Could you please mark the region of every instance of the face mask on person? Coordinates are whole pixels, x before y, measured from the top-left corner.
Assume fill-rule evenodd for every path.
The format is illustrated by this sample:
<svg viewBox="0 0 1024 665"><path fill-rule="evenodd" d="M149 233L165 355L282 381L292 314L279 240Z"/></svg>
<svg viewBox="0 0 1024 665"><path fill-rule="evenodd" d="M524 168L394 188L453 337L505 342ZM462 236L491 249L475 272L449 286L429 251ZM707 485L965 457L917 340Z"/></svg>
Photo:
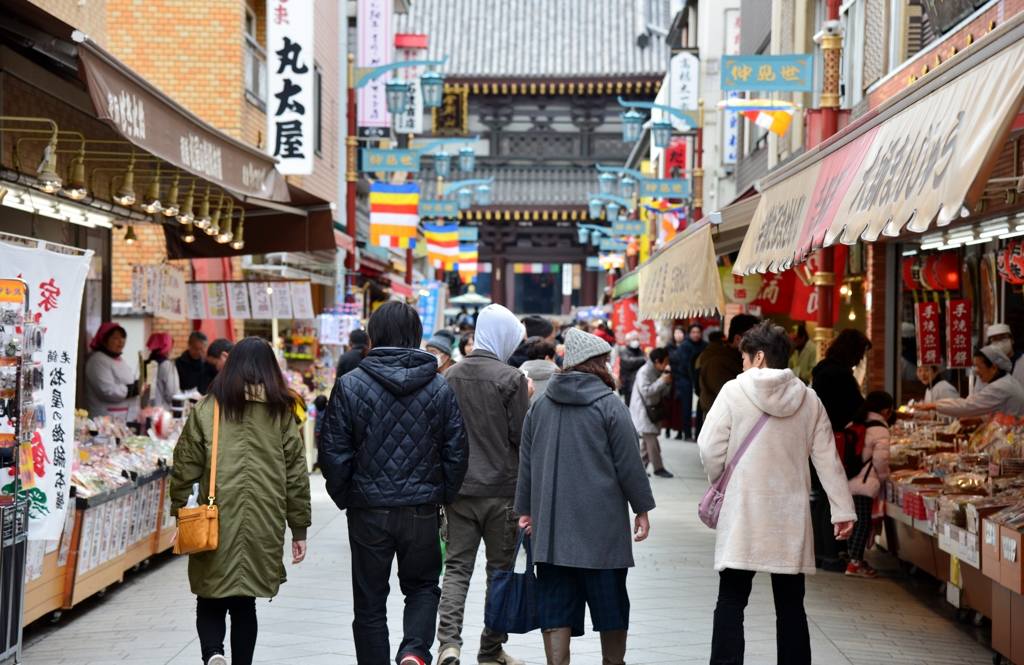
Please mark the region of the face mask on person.
<svg viewBox="0 0 1024 665"><path fill-rule="evenodd" d="M641 343L637 340L633 340L629 342L629 347L635 349L639 348Z"/></svg>
<svg viewBox="0 0 1024 665"><path fill-rule="evenodd" d="M1000 350L1010 358L1013 358L1014 352L1012 341L1009 339L1001 339L1001 340L990 343L995 347Z"/></svg>

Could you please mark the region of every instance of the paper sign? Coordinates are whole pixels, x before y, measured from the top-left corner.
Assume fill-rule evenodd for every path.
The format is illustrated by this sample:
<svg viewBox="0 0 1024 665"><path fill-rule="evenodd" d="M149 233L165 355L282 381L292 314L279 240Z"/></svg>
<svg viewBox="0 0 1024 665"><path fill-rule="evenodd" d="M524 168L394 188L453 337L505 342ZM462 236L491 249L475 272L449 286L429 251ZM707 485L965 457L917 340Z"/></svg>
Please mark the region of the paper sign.
<svg viewBox="0 0 1024 665"><path fill-rule="evenodd" d="M235 319L251 319L251 314L249 304L249 289L248 284L241 282L231 282L227 284L228 290L228 300L231 317Z"/></svg>
<svg viewBox="0 0 1024 665"><path fill-rule="evenodd" d="M939 334L940 323L939 304L932 302L914 303L917 343L917 354L919 363L929 365L938 365L941 361L941 354Z"/></svg>
<svg viewBox="0 0 1024 665"><path fill-rule="evenodd" d="M248 282L251 307L251 314L253 319L269 319L274 318L273 310L270 296L268 292L269 283L263 282Z"/></svg>
<svg viewBox="0 0 1024 665"><path fill-rule="evenodd" d="M984 524L984 540L985 544L993 547L997 547L997 529L995 523L986 521Z"/></svg>
<svg viewBox="0 0 1024 665"><path fill-rule="evenodd" d="M188 315L190 319L197 320L208 318L207 315L206 301L204 291L204 283L188 283Z"/></svg>
<svg viewBox="0 0 1024 665"><path fill-rule="evenodd" d="M228 310L226 290L224 282L205 283L207 300L208 318L215 320L223 320L228 318Z"/></svg>
<svg viewBox="0 0 1024 665"><path fill-rule="evenodd" d="M186 320L186 290L184 270L171 265L167 264L160 268L159 287L159 298L157 302L156 315L169 320L182 321Z"/></svg>
<svg viewBox="0 0 1024 665"><path fill-rule="evenodd" d="M1017 543L1013 538L1006 536L1001 536L1002 552L1002 556L1003 560L1013 563L1016 559Z"/></svg>
<svg viewBox="0 0 1024 665"><path fill-rule="evenodd" d="M273 312L273 318L284 319L289 319L293 318L290 286L290 282L276 282L271 283L272 291L270 295Z"/></svg>
<svg viewBox="0 0 1024 665"><path fill-rule="evenodd" d="M144 312L145 304L144 300L145 284L145 276L143 266L139 265L133 265L131 269L131 293L132 309L137 312Z"/></svg>
<svg viewBox="0 0 1024 665"><path fill-rule="evenodd" d="M310 284L308 281L290 282L293 313L294 318L298 320L311 320L316 317L312 301Z"/></svg>

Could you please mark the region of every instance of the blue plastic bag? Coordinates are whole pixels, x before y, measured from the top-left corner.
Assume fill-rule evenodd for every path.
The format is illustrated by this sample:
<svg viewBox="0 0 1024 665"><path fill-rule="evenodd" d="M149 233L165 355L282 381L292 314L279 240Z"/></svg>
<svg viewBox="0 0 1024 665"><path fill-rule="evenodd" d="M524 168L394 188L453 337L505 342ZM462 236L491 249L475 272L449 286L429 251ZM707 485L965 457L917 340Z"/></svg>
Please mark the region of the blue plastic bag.
<svg viewBox="0 0 1024 665"><path fill-rule="evenodd" d="M485 609L485 625L493 631L500 633L524 634L540 628L535 596L536 580L533 568L531 541L525 531L521 531L509 571L496 571L492 574L490 590ZM520 546L525 545L527 554L527 571L522 574L514 572Z"/></svg>

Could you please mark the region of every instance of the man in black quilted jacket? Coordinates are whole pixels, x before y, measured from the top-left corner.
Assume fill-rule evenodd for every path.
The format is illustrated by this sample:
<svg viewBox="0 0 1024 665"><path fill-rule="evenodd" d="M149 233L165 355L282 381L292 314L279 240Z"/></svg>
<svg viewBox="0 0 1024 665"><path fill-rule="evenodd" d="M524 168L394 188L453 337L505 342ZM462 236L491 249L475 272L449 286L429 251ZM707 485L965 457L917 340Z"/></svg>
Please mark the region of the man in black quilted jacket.
<svg viewBox="0 0 1024 665"><path fill-rule="evenodd" d="M369 665L391 662L386 607L392 563L397 554L398 574L405 599L404 636L396 661L402 665L430 664L440 592L438 583L443 565L438 535L440 506L454 503L468 468L468 445L463 418L453 390L438 373L435 356L419 349L423 329L416 309L394 300L381 306L370 318L367 327L370 350L357 368L336 381L321 432L321 465L328 492L339 508L347 511L351 551L354 604L353 630L358 663Z"/></svg>

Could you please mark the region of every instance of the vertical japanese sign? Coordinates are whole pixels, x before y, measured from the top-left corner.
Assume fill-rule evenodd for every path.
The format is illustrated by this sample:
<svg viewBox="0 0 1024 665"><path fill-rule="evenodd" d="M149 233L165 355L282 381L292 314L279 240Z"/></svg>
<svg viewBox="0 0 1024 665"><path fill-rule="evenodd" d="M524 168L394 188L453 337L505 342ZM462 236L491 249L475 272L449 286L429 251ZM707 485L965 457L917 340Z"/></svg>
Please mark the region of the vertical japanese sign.
<svg viewBox="0 0 1024 665"><path fill-rule="evenodd" d="M248 282L251 305L251 318L256 319L269 319L274 318L274 312L269 291L269 284L265 282Z"/></svg>
<svg viewBox="0 0 1024 665"><path fill-rule="evenodd" d="M737 163L739 113L734 111L724 111L723 116L723 126L722 161L723 165L733 165ZM740 23L741 17L739 9L726 9L725 14L725 42L724 55L740 55ZM727 98L740 98L740 93L736 91L729 91L725 93Z"/></svg>
<svg viewBox="0 0 1024 665"><path fill-rule="evenodd" d="M313 320L316 316L312 299L310 282L302 281L290 282L293 316L296 320Z"/></svg>
<svg viewBox="0 0 1024 665"><path fill-rule="evenodd" d="M279 172L287 175L312 173L314 148L313 144L314 126L314 0L268 0L266 25L268 62L267 143L269 153L280 160L277 166Z"/></svg>
<svg viewBox="0 0 1024 665"><path fill-rule="evenodd" d="M938 302L922 302L914 304L917 342L917 355L919 364L935 365L941 363L940 335L939 331L940 319Z"/></svg>
<svg viewBox="0 0 1024 665"><path fill-rule="evenodd" d="M423 134L423 118L424 108L419 79L425 68L414 66L399 70L400 76L408 85L408 95L405 110L400 114L396 115L394 120L396 133L405 134ZM407 61L423 59L425 48L402 47L397 52L399 61Z"/></svg>
<svg viewBox="0 0 1024 665"><path fill-rule="evenodd" d="M35 540L54 540L60 538L64 525L70 482L74 432L74 414L77 378L80 315L85 283L93 252L89 251L80 256L60 254L41 248L26 248L0 243L0 261L4 274L24 280L29 286L30 306L34 320L45 328L42 349L43 391L48 419L32 435L32 463L36 486L30 491L32 502L29 527L29 538Z"/></svg>
<svg viewBox="0 0 1024 665"><path fill-rule="evenodd" d="M439 297L440 282L436 281L426 281L421 284L421 290L417 307L423 328L423 334L424 338L428 338L433 334L436 320ZM422 292L426 290L426 295Z"/></svg>
<svg viewBox="0 0 1024 665"><path fill-rule="evenodd" d="M612 323L617 345L626 345L626 335L631 332L638 332L641 347L646 348L653 347L656 343L656 338L654 322L649 320L641 321L638 316L639 304L637 296L629 296L621 299L614 304L612 316Z"/></svg>
<svg viewBox="0 0 1024 665"><path fill-rule="evenodd" d="M955 300L947 300L947 364L949 368L962 368L971 367L972 363L971 342L972 338L971 315L971 301L966 299L959 299Z"/></svg>
<svg viewBox="0 0 1024 665"><path fill-rule="evenodd" d="M392 63L392 40L391 17L393 9L392 0L358 0L357 26L359 31L358 38L358 49L356 67L373 68ZM371 81L358 90L358 114L357 121L361 135L385 135L392 122L387 107L385 89L386 75ZM383 128L383 133L366 132L361 128Z"/></svg>
<svg viewBox="0 0 1024 665"><path fill-rule="evenodd" d="M168 264L166 264L160 268L160 280L159 297L156 309L156 315L169 320L182 321L186 320L186 291L185 274L183 270Z"/></svg>
<svg viewBox="0 0 1024 665"><path fill-rule="evenodd" d="M669 75L670 97L670 106L682 110L694 110L698 109L700 69L699 57L694 52L682 52L672 56ZM675 130L686 131L694 129L686 121L675 116L670 116L670 120Z"/></svg>

